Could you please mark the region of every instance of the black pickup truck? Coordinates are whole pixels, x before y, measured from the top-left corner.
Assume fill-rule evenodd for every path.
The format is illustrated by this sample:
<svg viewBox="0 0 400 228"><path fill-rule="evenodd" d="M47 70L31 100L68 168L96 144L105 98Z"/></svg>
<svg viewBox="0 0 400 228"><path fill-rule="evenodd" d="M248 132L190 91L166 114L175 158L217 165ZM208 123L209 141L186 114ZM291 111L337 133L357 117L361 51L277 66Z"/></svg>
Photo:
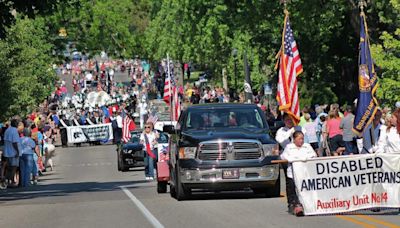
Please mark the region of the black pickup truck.
<svg viewBox="0 0 400 228"><path fill-rule="evenodd" d="M264 194L268 197L280 196L280 184L279 165L270 162L279 158L273 152L277 147L276 142L269 136L269 127L261 109L253 104L205 104L191 106L182 112L176 127L169 125L164 127L164 132L170 133L170 160L169 164L170 174L170 194L178 200L184 200L195 190L208 190L212 191L250 189L259 194Z"/></svg>

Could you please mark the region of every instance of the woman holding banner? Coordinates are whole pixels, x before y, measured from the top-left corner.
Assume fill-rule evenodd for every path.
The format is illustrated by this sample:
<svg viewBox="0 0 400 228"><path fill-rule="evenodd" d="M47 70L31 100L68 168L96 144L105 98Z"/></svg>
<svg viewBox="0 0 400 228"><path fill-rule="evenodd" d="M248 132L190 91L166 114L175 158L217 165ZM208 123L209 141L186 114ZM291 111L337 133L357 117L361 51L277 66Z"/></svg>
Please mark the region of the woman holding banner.
<svg viewBox="0 0 400 228"><path fill-rule="evenodd" d="M378 148L376 152L377 153L400 153L400 110L398 109L393 113L391 117L390 122L387 127L385 134L381 134L379 138L378 144Z"/></svg>
<svg viewBox="0 0 400 228"><path fill-rule="evenodd" d="M287 176L286 180L287 184L286 195L287 193L289 213L294 214L297 216L304 216L303 208L297 196L296 191L295 185L293 179L293 172L291 162L295 161L304 160L315 157L318 157L311 145L307 143L304 143L304 133L301 131L295 131L293 134L293 142L287 145L281 155L281 159L287 160L289 163L287 170Z"/></svg>
<svg viewBox="0 0 400 228"><path fill-rule="evenodd" d="M140 141L143 146L143 148L145 156L145 172L146 180L154 180L154 165L156 161L157 163L157 151L156 144L157 146L158 133L155 131L153 131L153 123L151 122L147 122L144 127L145 129L143 133L142 133L140 137Z"/></svg>

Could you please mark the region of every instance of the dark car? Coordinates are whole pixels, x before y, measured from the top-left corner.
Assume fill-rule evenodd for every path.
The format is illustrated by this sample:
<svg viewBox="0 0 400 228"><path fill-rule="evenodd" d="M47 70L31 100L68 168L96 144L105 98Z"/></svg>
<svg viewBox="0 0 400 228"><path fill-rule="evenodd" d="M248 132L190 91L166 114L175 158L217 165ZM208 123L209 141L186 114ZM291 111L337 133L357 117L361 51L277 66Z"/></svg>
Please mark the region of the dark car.
<svg viewBox="0 0 400 228"><path fill-rule="evenodd" d="M164 132L171 134L170 147L170 194L180 200L186 199L196 189L216 191L225 190L251 189L256 193L261 193L269 197L280 196L280 184L279 165L270 163L274 160L279 158L272 152L277 149L277 143L269 136L269 128L265 116L260 108L253 104L207 104L205 105L195 105L187 108L180 116L176 129L170 125L164 127Z"/></svg>
<svg viewBox="0 0 400 228"><path fill-rule="evenodd" d="M141 166L145 165L144 164L144 155L143 146L140 142L140 136L141 132L139 131L133 131L135 132L131 132L131 138L129 142L123 144L117 149L118 165L118 171L128 171L130 167L131 168Z"/></svg>
<svg viewBox="0 0 400 228"><path fill-rule="evenodd" d="M142 166L144 165L144 153L143 146L140 142L140 136L143 131L132 131L131 134L131 138L129 142L122 144L122 146L117 149L118 165L118 171L128 171L130 168ZM168 135L164 133L159 131L158 147L162 148L162 145L166 145L169 139Z"/></svg>

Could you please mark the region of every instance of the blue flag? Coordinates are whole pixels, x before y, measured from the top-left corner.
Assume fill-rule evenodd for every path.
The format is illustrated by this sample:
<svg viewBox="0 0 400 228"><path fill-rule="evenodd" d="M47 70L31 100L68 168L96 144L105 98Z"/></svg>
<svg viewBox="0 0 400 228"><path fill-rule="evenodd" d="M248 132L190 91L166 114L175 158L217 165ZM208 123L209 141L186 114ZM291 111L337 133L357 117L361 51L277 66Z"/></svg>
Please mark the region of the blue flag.
<svg viewBox="0 0 400 228"><path fill-rule="evenodd" d="M361 27L360 31L359 64L358 80L359 86L359 94L357 104L357 109L354 121L353 131L360 136L363 132L366 127L370 124L374 117L378 106L378 103L375 97L375 93L378 85L378 79L374 68L374 64L372 58L370 50L369 41L368 30L365 18L365 14L362 12L360 16L360 21Z"/></svg>

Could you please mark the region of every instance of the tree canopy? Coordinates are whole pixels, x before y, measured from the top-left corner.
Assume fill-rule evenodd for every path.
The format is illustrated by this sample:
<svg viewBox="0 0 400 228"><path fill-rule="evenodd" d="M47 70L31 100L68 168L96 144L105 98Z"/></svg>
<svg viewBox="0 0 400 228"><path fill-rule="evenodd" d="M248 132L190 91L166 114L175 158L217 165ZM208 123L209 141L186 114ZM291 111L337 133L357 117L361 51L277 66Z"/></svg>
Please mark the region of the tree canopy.
<svg viewBox="0 0 400 228"><path fill-rule="evenodd" d="M54 89L55 73L52 68L52 61L51 57L52 45L45 40L48 35L44 25L44 20L39 18L32 20L24 17L22 18L17 18L15 24L6 30L6 39L0 40L0 79L2 87L0 91L0 119L14 115L23 115L32 110L37 105L43 101Z"/></svg>
<svg viewBox="0 0 400 228"><path fill-rule="evenodd" d="M214 81L220 80L222 69L227 71L230 89L234 87L235 75L234 67L236 64L239 89L241 89L244 80L243 57L245 53L248 57L254 90L259 90L266 81L276 85L277 75L275 69L277 53L280 49L284 15L283 10L284 6L278 1L263 0L257 1L193 0L123 0L119 1L107 0L69 0L65 1L30 1L24 5L19 1L4 1L0 3L1 18L0 35L0 52L1 64L8 67L0 69L5 82L14 91L29 91L25 94L31 94L33 88L21 86L32 77L41 77L45 80L43 85L47 94L53 75L45 73L52 58L49 52L53 49L59 52L63 50L68 42L74 42L79 50L96 54L103 50L116 57L131 58L136 55L156 61L166 57L167 52L175 60L182 62L191 62L204 67L213 72ZM358 0L292 0L287 6L290 16L290 20L299 49L304 71L299 77L299 89L301 105L306 105L336 102L351 103L358 95L357 75L358 71L359 13ZM376 0L367 2L366 13L372 51L378 74L380 86L376 95L383 104L392 105L400 99L400 16L400 0ZM23 98L20 104L34 104L36 99ZM58 37L59 28L65 28L68 37ZM33 49L41 53L41 58L32 58L38 54ZM31 69L30 65L38 66L42 69ZM35 35L21 37L18 33ZM27 64L24 71L20 61ZM15 78L21 79L22 84L16 83ZM13 108L1 111L10 112ZM5 104L11 104L6 98ZM32 46L35 41L39 45Z"/></svg>
<svg viewBox="0 0 400 228"><path fill-rule="evenodd" d="M160 9L151 19L150 25L146 31L147 43L147 50L150 56L156 59L163 57L168 53L174 58L181 61L193 61L199 63L207 64L214 70L216 75L220 75L221 69L226 68L230 77L230 85L233 85L234 66L235 58L231 51L236 48L239 64L239 83L244 80L244 71L242 65L244 52L248 54L251 67L251 75L253 83L256 89L260 89L261 85L268 81L276 84L276 73L274 69L276 61L275 56L281 45L281 37L283 26L283 6L277 1L225 1L163 0ZM304 72L299 78L301 104L305 105L337 102L350 103L357 97L358 91L357 76L358 68L359 16L358 1L353 0L349 1L337 0L328 1L316 0L293 0L288 6L292 26L299 49L304 68ZM399 97L398 89L400 85L398 81L399 62L399 0L378 0L370 3L366 10L372 46L376 63L378 66L381 86L378 92L378 97L386 103L393 104ZM385 92L389 89L394 92Z"/></svg>

